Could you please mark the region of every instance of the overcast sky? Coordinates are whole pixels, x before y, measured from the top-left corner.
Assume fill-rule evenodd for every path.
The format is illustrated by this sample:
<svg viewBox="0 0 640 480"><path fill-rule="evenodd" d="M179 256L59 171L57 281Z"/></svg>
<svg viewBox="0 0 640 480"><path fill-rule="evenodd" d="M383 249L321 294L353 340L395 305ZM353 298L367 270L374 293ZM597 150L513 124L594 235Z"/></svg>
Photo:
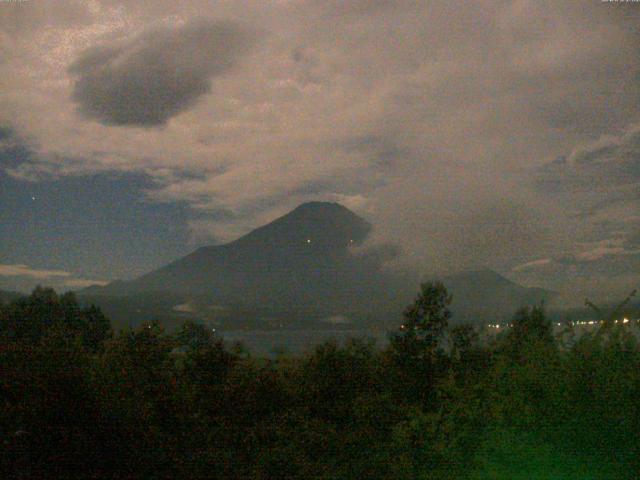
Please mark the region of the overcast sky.
<svg viewBox="0 0 640 480"><path fill-rule="evenodd" d="M426 274L489 266L524 284L544 286L576 295L621 295L640 285L640 3L590 1L411 1L407 0L113 1L0 1L0 287L25 289L39 282L71 287L140 275L202 245L229 241L309 200L336 200L369 220L376 227L370 243L393 241L404 251L393 267L418 264Z"/></svg>

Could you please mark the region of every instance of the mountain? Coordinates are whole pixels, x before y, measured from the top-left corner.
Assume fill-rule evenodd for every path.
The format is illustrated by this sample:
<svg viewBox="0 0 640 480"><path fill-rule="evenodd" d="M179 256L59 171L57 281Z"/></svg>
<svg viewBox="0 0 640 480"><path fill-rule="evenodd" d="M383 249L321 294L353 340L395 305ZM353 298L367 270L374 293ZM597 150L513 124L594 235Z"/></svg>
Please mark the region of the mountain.
<svg viewBox="0 0 640 480"><path fill-rule="evenodd" d="M489 269L485 268L477 270L463 272L439 278L453 295L452 309L454 323L492 323L510 320L517 309L523 306L539 305L541 303L547 303L556 296L555 292L539 288L531 288L522 286Z"/></svg>
<svg viewBox="0 0 640 480"><path fill-rule="evenodd" d="M368 311L375 312L392 301L392 294L380 269L386 253L380 250L354 255L352 247L362 244L372 228L370 224L346 208L336 203L310 202L228 244L201 248L174 262L128 282L115 282L103 287L91 287L81 292L83 296L93 297L154 296L159 299L165 296L180 297L188 307L181 307L180 311L212 309L219 313L224 310L243 308L309 314L315 317L346 315Z"/></svg>
<svg viewBox="0 0 640 480"><path fill-rule="evenodd" d="M222 245L203 247L176 261L131 281L117 281L103 287L94 286L79 292L84 301L96 303L118 323L136 323L141 320L160 319L167 324L193 318L224 326L252 328L296 326L302 328L374 325L392 327L400 323L402 309L412 300L419 287L411 275L394 275L382 268L384 261L398 252L391 248L380 248L356 254L352 247L362 245L372 228L368 222L337 203L310 202L232 242ZM534 304L551 297L554 293L539 289L523 287L488 269L451 275L441 279L453 294L453 322L489 323L509 319L520 306Z"/></svg>

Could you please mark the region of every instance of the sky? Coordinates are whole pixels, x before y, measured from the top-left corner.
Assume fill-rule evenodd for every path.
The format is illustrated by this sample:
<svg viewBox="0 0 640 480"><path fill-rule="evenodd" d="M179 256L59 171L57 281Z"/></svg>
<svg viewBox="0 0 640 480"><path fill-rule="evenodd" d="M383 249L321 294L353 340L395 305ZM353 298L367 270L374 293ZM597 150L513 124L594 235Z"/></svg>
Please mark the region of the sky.
<svg viewBox="0 0 640 480"><path fill-rule="evenodd" d="M388 268L417 267L426 274L490 267L523 284L551 288L578 299L622 296L640 285L640 4L631 2L570 1L248 0L64 1L26 0L0 3L0 288L27 290L40 283L68 289L138 276L204 245L228 242L310 200L338 201L375 225L368 246L390 242L400 245L403 253Z"/></svg>

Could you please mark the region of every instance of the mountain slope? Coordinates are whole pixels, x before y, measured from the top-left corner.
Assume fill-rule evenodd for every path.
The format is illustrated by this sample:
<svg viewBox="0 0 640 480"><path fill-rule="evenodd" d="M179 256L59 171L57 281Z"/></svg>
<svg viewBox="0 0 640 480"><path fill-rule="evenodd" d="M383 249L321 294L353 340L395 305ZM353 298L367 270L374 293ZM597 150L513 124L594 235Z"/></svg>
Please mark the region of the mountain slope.
<svg viewBox="0 0 640 480"><path fill-rule="evenodd" d="M445 277L441 279L453 296L452 311L454 315L453 322L486 323L504 322L511 319L516 310L523 306L538 305L542 302L549 302L557 293L545 289L524 287L489 269L472 270Z"/></svg>
<svg viewBox="0 0 640 480"><path fill-rule="evenodd" d="M371 225L344 207L334 203L311 202L302 205L286 215L228 244L201 248L172 263L129 282L115 282L105 287L87 289L82 293L94 295L130 295L168 292L188 296L206 296L217 303L250 305L279 304L292 308L303 306L318 307L324 304L333 306L329 310L333 311L338 307L347 308L363 296L371 294L371 289L380 290L380 259L377 255L359 256L353 254L350 247L360 244L371 230Z"/></svg>
<svg viewBox="0 0 640 480"><path fill-rule="evenodd" d="M324 319L339 318L347 323L374 323L391 327L400 323L401 311L412 299L419 286L408 280L412 275L393 275L382 268L383 261L395 252L383 249L355 255L351 247L363 243L372 228L370 224L343 206L333 203L312 202L301 205L289 213L225 245L203 247L174 262L128 282L114 282L104 287L91 287L80 293L87 300L97 303L109 314L124 322L137 318L181 319L190 316L230 325L258 326L270 323L277 325L284 323L312 326ZM453 306L454 322L489 323L509 319L520 306L538 303L551 297L552 292L523 287L490 270L485 269L446 277L442 279L454 296Z"/></svg>

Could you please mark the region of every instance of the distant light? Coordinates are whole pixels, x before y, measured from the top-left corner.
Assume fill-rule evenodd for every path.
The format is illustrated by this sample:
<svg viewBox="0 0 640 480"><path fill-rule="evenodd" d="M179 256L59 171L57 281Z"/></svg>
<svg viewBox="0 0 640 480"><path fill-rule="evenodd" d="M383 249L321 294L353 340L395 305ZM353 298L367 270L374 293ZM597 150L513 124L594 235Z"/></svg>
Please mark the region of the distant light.
<svg viewBox="0 0 640 480"><path fill-rule="evenodd" d="M625 317L624 319L623 317L623 323L628 323L629 321L629 319Z"/></svg>
<svg viewBox="0 0 640 480"><path fill-rule="evenodd" d="M307 243L311 243L311 239L307 239Z"/></svg>
<svg viewBox="0 0 640 480"><path fill-rule="evenodd" d="M35 201L37 199L35 198L37 197L33 196L31 197L32 201Z"/></svg>

